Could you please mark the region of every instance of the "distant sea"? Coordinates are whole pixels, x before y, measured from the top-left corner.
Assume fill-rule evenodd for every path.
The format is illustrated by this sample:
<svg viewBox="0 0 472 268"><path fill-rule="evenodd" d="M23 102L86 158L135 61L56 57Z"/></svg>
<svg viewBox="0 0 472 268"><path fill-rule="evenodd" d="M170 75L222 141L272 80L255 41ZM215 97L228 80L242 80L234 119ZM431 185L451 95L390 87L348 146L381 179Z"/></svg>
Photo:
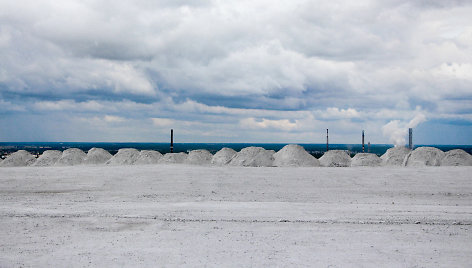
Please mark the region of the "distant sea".
<svg viewBox="0 0 472 268"><path fill-rule="evenodd" d="M93 143L83 142L0 142L0 155L9 154L18 150L26 150L35 154L40 154L46 150L64 150L70 148L78 148L86 152L93 147L102 148L114 155L120 148L134 148L140 150L155 150L164 153L170 152L170 143L120 143L98 142ZM227 147L239 151L245 147L254 146L262 147L269 150L277 151L288 144L284 143L174 143L174 152L187 152L198 149L205 149L214 154L222 148ZM329 144L329 150L345 150L352 156L362 151L362 144ZM298 144L304 147L306 151L318 158L326 151L326 144ZM415 145L415 147L429 146L438 148L444 151L448 151L454 149L462 149L471 154L472 154L472 145ZM370 152L380 156L385 153L388 149L394 146L390 144L371 144ZM367 144L365 146L365 152L369 151Z"/></svg>

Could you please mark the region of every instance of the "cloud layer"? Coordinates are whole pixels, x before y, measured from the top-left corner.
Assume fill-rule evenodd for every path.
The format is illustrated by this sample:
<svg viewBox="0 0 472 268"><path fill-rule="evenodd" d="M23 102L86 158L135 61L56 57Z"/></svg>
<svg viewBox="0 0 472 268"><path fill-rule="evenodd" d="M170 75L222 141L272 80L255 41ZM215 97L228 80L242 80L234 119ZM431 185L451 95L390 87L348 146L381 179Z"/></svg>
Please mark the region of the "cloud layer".
<svg viewBox="0 0 472 268"><path fill-rule="evenodd" d="M394 121L408 122L421 112L427 119L423 131L428 132L433 125L444 125L445 134L425 133L423 143L472 143L472 26L470 17L472 6L468 1L316 1L293 1L276 5L273 1L164 1L40 1L0 1L0 123L9 125L8 129L0 132L0 138L5 141L47 140L68 141L166 141L169 127L174 127L185 142L323 142L323 129L330 128L335 143L357 143L363 128L373 143L389 143L391 134L382 127ZM35 127L37 136L23 133L28 126ZM455 133L453 141L448 136L448 129Z"/></svg>

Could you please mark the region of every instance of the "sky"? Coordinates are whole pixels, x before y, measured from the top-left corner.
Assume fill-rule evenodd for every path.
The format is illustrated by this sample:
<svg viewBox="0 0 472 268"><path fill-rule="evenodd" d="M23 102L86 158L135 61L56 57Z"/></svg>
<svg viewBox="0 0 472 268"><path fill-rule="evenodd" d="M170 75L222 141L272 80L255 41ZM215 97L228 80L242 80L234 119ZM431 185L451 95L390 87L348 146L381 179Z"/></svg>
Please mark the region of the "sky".
<svg viewBox="0 0 472 268"><path fill-rule="evenodd" d="M327 129L332 143L361 143L361 130L365 130L366 140L374 144L405 144L408 127L413 127L414 144L472 144L472 7L472 1L450 0L386 1L280 1L258 0L225 1L195 0L128 1L72 0L65 1L27 0L0 0L0 142L54 141L103 142L168 142L170 129L174 129L175 142L256 142L279 143L324 143Z"/></svg>

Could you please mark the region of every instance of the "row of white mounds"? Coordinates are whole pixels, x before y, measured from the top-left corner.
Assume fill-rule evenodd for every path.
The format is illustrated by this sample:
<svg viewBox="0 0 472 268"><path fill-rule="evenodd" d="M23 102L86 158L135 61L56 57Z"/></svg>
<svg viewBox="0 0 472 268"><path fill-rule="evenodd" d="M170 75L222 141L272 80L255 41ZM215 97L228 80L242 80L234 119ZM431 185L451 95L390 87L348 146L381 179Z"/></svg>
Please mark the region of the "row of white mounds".
<svg viewBox="0 0 472 268"><path fill-rule="evenodd" d="M187 153L168 153L163 155L159 152L151 150L139 150L131 148L120 149L114 156L102 148L92 148L86 153L79 149L73 148L64 151L50 150L46 151L37 159L31 154L24 150L19 150L0 162L0 167L31 166L64 166L87 165L134 165L167 164L210 165L222 166L271 167L269 166L286 167L292 166L299 167L315 167L319 166L330 167L385 166L411 166L415 167L428 166L472 166L472 155L460 149L444 152L434 147L420 147L412 151L405 147L395 147L388 149L386 153L380 157L371 153L358 153L352 158L344 150L332 150L325 153L321 158L317 159L304 150L300 145L291 144L285 146L277 152L259 147L247 147L238 152L229 148L223 148L214 155L206 150L194 150Z"/></svg>

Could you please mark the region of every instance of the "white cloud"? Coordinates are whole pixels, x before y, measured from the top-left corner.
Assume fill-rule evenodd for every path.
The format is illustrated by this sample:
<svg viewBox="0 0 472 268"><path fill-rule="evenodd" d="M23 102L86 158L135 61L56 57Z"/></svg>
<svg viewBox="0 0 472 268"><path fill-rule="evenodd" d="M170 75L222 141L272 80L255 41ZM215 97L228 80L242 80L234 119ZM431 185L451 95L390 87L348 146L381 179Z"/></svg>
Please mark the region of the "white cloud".
<svg viewBox="0 0 472 268"><path fill-rule="evenodd" d="M175 124L175 121L170 119L164 118L151 118L152 121L155 126L160 127L166 127L171 126Z"/></svg>
<svg viewBox="0 0 472 268"><path fill-rule="evenodd" d="M346 119L355 118L359 118L360 116L359 112L352 108L345 109L341 109L334 107L329 107L331 108L327 108L325 112L321 115L323 118L332 119L337 118L335 119L348 118Z"/></svg>
<svg viewBox="0 0 472 268"><path fill-rule="evenodd" d="M73 100L61 100L59 101L41 101L34 103L34 107L38 110L47 111L62 111L66 110L85 111L99 111L105 108L101 103L96 101L76 102Z"/></svg>
<svg viewBox="0 0 472 268"><path fill-rule="evenodd" d="M466 63L462 64L458 63L452 63L448 64L444 63L437 67L435 68L431 71L432 75L437 76L443 76L448 79L457 79L472 80L472 63Z"/></svg>
<svg viewBox="0 0 472 268"><path fill-rule="evenodd" d="M118 116L109 115L105 115L104 117L104 121L110 123L118 123L126 121L126 119Z"/></svg>
<svg viewBox="0 0 472 268"><path fill-rule="evenodd" d="M265 119L265 118L258 120L254 118L245 118L240 121L240 125L244 128L263 129L269 128L270 129L276 129L286 131L294 130L294 129L298 128L298 126L297 122L290 122L290 121L286 119L276 120Z"/></svg>

